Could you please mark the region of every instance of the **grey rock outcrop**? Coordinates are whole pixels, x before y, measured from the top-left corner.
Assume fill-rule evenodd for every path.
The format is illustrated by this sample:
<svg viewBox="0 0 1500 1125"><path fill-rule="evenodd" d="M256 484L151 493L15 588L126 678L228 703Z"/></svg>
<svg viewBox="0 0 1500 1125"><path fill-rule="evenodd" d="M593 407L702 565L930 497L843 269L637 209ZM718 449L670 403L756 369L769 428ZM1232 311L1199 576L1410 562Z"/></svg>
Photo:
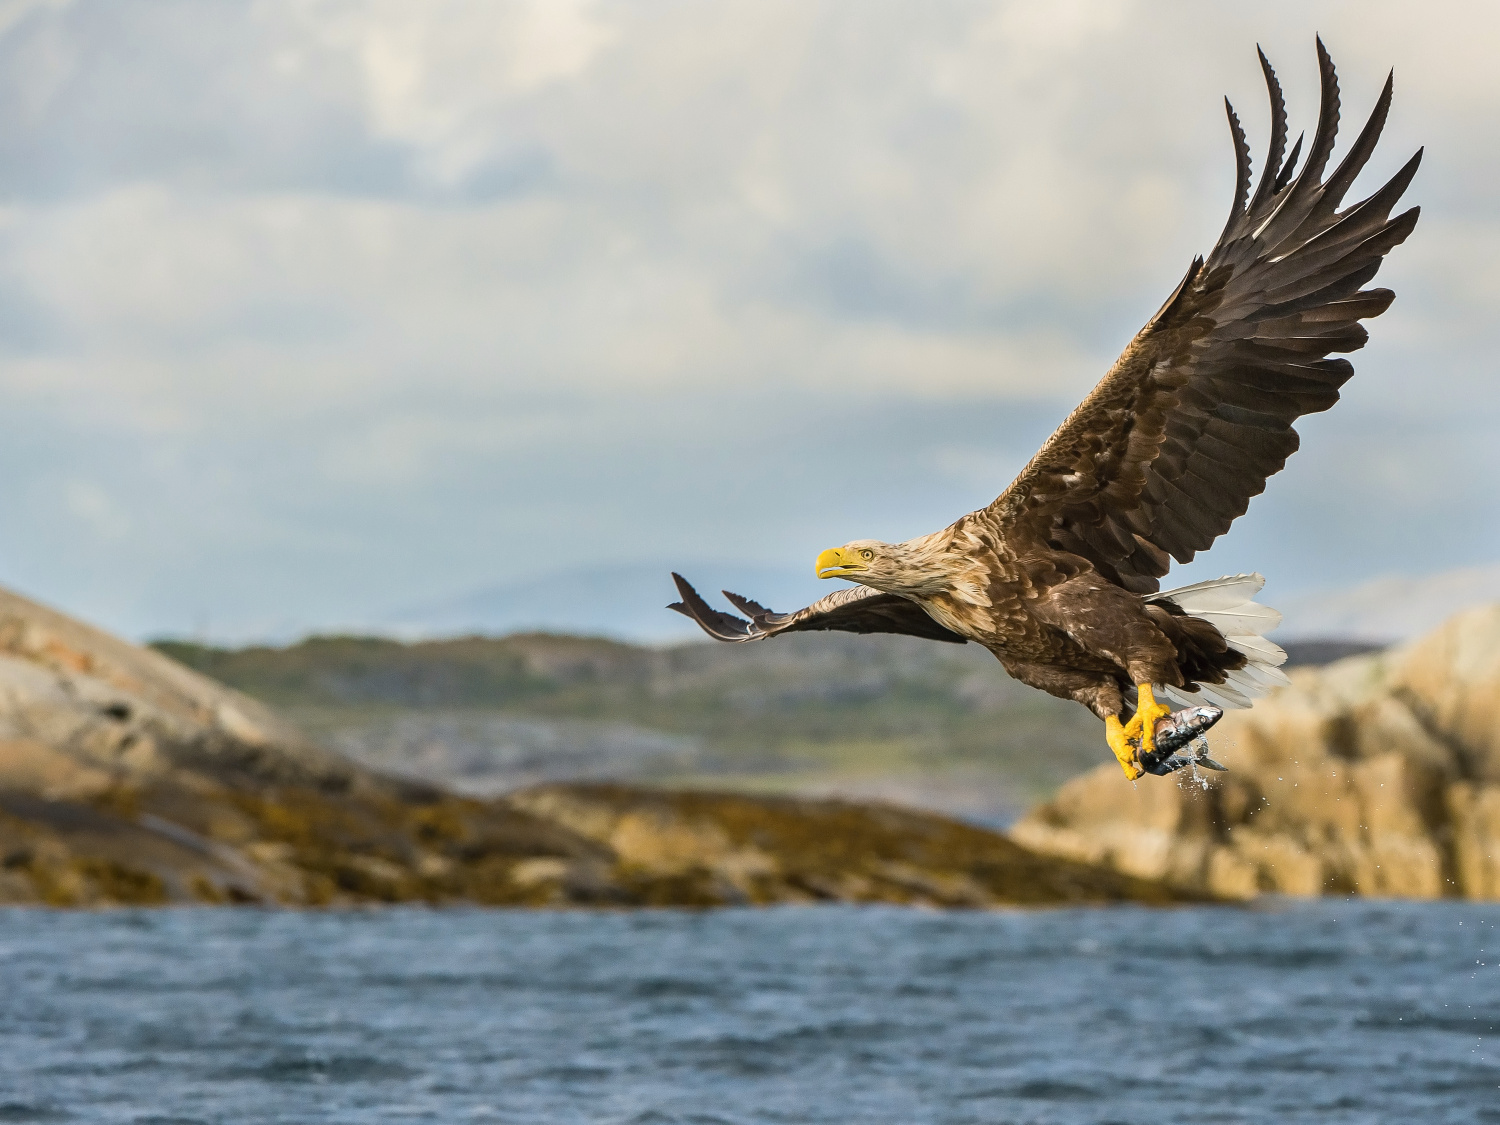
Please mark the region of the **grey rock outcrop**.
<svg viewBox="0 0 1500 1125"><path fill-rule="evenodd" d="M0 742L7 748L0 756L0 788L28 788L56 796L94 796L116 783L146 779L176 769L242 773L259 781L310 784L324 788L348 788L364 775L356 766L320 748L262 704L146 648L139 647L0 588Z"/></svg>
<svg viewBox="0 0 1500 1125"><path fill-rule="evenodd" d="M1133 787L1112 763L1070 781L1054 799L1032 810L1013 830L1014 838L1032 848L1217 895L1246 898L1265 891L1302 895L1349 893L1420 898L1500 899L1500 604L1460 613L1427 637L1392 650L1291 673L1292 683L1250 711L1227 714L1210 737L1214 755L1232 770L1201 783L1189 777L1144 778Z"/></svg>

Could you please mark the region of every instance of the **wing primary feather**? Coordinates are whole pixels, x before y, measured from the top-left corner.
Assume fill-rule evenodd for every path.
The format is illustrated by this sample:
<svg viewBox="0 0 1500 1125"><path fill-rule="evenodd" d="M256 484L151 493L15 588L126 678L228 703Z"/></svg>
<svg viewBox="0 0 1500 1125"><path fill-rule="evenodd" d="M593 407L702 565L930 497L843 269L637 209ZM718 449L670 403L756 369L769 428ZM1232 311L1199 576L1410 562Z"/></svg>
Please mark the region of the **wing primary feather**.
<svg viewBox="0 0 1500 1125"><path fill-rule="evenodd" d="M742 612L752 617L762 617L775 616L774 611L752 600L741 596L727 590L720 591L728 601Z"/></svg>
<svg viewBox="0 0 1500 1125"><path fill-rule="evenodd" d="M1337 138L1340 113L1340 91L1335 67L1320 35L1316 40L1321 83L1319 118L1306 162L1293 187L1293 194L1316 190Z"/></svg>
<svg viewBox="0 0 1500 1125"><path fill-rule="evenodd" d="M666 607L693 619L708 635L720 641L737 642L760 640L787 632L832 630L859 633L890 633L916 636L951 643L967 643L967 638L944 627L914 601L861 586L838 590L794 613L778 614L747 598L724 590L724 594L734 605L754 618L750 621L713 609L680 574L672 574L682 600Z"/></svg>
<svg viewBox="0 0 1500 1125"><path fill-rule="evenodd" d="M1277 178L1272 190L1273 196L1281 193L1291 181L1297 170L1297 164L1305 137L1305 133L1301 133L1294 144L1285 165Z"/></svg>
<svg viewBox="0 0 1500 1125"><path fill-rule="evenodd" d="M727 613L713 609L681 575L673 572L672 576L682 600L667 607L694 619L705 632L716 639L728 641L741 641L751 638L750 623Z"/></svg>
<svg viewBox="0 0 1500 1125"><path fill-rule="evenodd" d="M1299 229L1315 207L1323 192L1323 186L1320 180L1337 138L1340 112L1340 94L1335 67L1319 36L1317 42L1321 86L1319 119L1306 159L1285 197L1256 231L1256 238L1264 238L1269 245L1276 246L1290 233Z"/></svg>
<svg viewBox="0 0 1500 1125"><path fill-rule="evenodd" d="M1233 206L1220 239L1221 242L1227 240L1242 221L1249 191L1251 176L1250 153L1244 130L1227 96L1224 103L1235 152L1236 168L1236 182Z"/></svg>
<svg viewBox="0 0 1500 1125"><path fill-rule="evenodd" d="M1285 258L1300 269L1304 278L1313 276L1326 267L1344 265L1351 273L1355 266L1355 259L1372 240L1402 221L1403 215L1391 221L1387 215L1398 200L1411 176L1420 157L1420 152L1395 179L1365 201L1350 209L1319 233L1299 243Z"/></svg>
<svg viewBox="0 0 1500 1125"><path fill-rule="evenodd" d="M1329 215L1334 211L1374 151L1388 116L1393 90L1393 70L1388 76L1375 107L1352 148L1324 185L1324 194L1319 206Z"/></svg>
<svg viewBox="0 0 1500 1125"><path fill-rule="evenodd" d="M1404 193L1421 164L1425 149L1420 147L1402 168L1385 184L1370 196L1350 207L1338 221L1329 229L1329 233L1352 222L1356 224L1367 216L1378 216L1377 221L1383 222L1391 209ZM1318 241L1314 238L1309 244Z"/></svg>
<svg viewBox="0 0 1500 1125"><path fill-rule="evenodd" d="M1253 214L1274 194L1281 169L1281 161L1284 154L1287 131L1287 117L1282 90L1273 68L1263 51L1257 45L1257 51L1267 85L1271 108L1271 138L1265 164L1253 198L1248 207L1248 213Z"/></svg>
<svg viewBox="0 0 1500 1125"><path fill-rule="evenodd" d="M1344 257L1294 281L1281 288L1266 292L1267 302L1280 303L1334 285L1346 274L1354 274L1354 268L1348 259L1360 257L1369 263L1362 268L1368 272L1359 284L1373 277L1384 255L1408 237L1420 214L1420 207L1414 207L1391 220L1378 231L1353 248Z"/></svg>

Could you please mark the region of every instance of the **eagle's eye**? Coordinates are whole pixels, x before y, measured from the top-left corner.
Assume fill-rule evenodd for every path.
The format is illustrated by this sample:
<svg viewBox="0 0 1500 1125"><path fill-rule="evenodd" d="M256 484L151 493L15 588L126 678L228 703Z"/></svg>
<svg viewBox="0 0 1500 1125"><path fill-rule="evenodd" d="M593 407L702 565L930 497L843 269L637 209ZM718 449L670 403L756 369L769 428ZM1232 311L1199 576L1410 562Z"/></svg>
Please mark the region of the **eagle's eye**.
<svg viewBox="0 0 1500 1125"><path fill-rule="evenodd" d="M874 552L869 549L862 549L860 553L863 558L867 561L872 560L874 556Z"/></svg>

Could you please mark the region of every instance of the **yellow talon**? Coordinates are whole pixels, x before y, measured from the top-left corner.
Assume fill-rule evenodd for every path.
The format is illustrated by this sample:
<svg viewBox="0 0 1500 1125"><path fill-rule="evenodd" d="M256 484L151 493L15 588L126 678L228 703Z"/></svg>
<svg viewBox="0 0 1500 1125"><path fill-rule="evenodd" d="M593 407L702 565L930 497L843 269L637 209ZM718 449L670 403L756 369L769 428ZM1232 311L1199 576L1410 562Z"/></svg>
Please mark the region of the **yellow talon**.
<svg viewBox="0 0 1500 1125"><path fill-rule="evenodd" d="M1151 683L1137 684L1138 703L1136 712L1129 723L1123 728L1127 735L1138 739L1142 755L1154 752L1154 738L1155 728L1160 719L1172 713L1170 706L1155 703Z"/></svg>
<svg viewBox="0 0 1500 1125"><path fill-rule="evenodd" d="M1129 723L1122 724L1117 716L1106 716L1106 739L1128 779L1133 781L1144 774L1139 764L1139 754L1153 753L1155 726L1160 719L1171 713L1171 707L1156 703L1150 683L1137 685L1138 705L1135 713Z"/></svg>
<svg viewBox="0 0 1500 1125"><path fill-rule="evenodd" d="M1110 748L1119 762L1128 780L1133 781L1143 775L1143 771L1137 763L1136 751L1117 715L1106 716L1106 737Z"/></svg>

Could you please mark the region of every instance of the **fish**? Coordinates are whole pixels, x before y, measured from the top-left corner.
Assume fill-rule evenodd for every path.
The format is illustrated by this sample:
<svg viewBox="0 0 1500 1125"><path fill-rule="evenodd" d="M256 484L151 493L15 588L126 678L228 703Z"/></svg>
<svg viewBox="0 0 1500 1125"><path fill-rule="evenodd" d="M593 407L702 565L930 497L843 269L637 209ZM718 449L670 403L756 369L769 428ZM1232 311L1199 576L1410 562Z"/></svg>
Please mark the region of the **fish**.
<svg viewBox="0 0 1500 1125"><path fill-rule="evenodd" d="M1159 720L1156 726L1153 752L1139 755L1140 766L1147 772L1160 777L1189 766L1199 766L1216 771L1227 771L1227 767L1209 757L1205 734L1224 714L1222 709L1208 704L1175 711Z"/></svg>

